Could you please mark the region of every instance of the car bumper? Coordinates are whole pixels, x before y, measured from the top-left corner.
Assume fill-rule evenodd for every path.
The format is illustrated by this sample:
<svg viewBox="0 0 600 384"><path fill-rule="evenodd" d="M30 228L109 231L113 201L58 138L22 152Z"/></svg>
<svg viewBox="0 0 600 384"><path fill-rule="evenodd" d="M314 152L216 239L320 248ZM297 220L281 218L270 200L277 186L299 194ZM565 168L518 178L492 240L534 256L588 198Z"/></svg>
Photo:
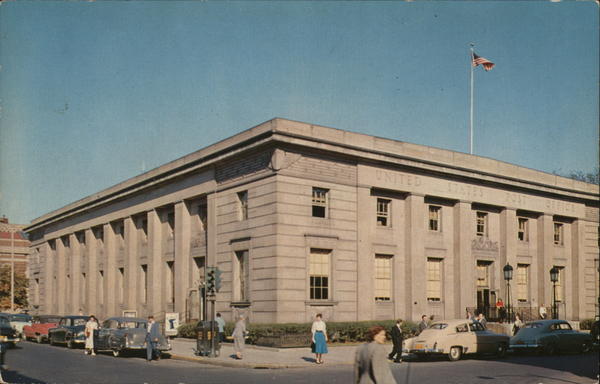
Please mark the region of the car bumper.
<svg viewBox="0 0 600 384"><path fill-rule="evenodd" d="M11 343L16 343L20 341L21 339L18 337L12 337L4 336L0 336L0 342Z"/></svg>
<svg viewBox="0 0 600 384"><path fill-rule="evenodd" d="M147 349L147 347L145 343L141 344L129 344L125 346L125 349L138 350L145 349L143 350ZM163 351L167 351L171 350L171 346L169 345L166 346L160 345L155 348L158 350Z"/></svg>
<svg viewBox="0 0 600 384"><path fill-rule="evenodd" d="M407 351L408 353L417 354L417 355L422 354L441 354L445 353L443 349L431 348L422 348L420 349L411 349Z"/></svg>
<svg viewBox="0 0 600 384"><path fill-rule="evenodd" d="M523 350L538 349L543 347L543 345L535 343L531 343L527 344L514 344L509 346L509 349L514 350Z"/></svg>

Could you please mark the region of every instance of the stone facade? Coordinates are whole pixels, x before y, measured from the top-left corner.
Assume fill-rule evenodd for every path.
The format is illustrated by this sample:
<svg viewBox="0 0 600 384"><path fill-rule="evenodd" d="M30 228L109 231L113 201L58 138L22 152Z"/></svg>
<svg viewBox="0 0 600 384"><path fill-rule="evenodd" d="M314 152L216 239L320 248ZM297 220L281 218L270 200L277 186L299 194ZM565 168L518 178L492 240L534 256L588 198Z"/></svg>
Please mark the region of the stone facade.
<svg viewBox="0 0 600 384"><path fill-rule="evenodd" d="M345 321L399 318L418 319L422 313L442 318L463 317L467 308L485 309L493 318L496 298L507 300L507 286L501 269L508 263L515 269L511 287L511 303L520 311L535 312L540 304L551 307L553 290L548 271L556 265L562 273L557 287L559 316L573 320L594 317L598 298L598 186L592 185L485 158L281 119L272 120L36 219L27 229L32 243L31 267L39 280L38 295L31 298L39 313L76 313L79 309L105 317L132 311L141 316L178 312L182 319L198 318L202 308L197 287L204 281L205 266L218 266L223 273L223 285L216 297L217 310L229 320L244 312L252 322L307 322L319 311L328 320Z"/></svg>

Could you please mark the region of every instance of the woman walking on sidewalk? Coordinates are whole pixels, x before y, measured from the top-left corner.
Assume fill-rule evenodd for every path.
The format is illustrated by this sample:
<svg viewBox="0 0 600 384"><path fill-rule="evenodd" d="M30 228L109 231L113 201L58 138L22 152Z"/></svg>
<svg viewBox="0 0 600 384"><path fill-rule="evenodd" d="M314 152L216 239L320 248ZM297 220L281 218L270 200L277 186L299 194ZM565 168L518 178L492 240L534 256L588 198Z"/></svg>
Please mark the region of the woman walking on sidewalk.
<svg viewBox="0 0 600 384"><path fill-rule="evenodd" d="M357 384L397 384L392 374L386 358L386 352L383 345L386 339L386 332L384 328L380 326L375 326L370 328L367 334L367 341L371 341L359 347L356 352L354 371L354 382Z"/></svg>
<svg viewBox="0 0 600 384"><path fill-rule="evenodd" d="M98 329L98 322L94 315L91 315L86 323L85 328L85 349L84 353L89 355L95 356L94 345L94 331Z"/></svg>
<svg viewBox="0 0 600 384"><path fill-rule="evenodd" d="M316 364L323 364L322 355L328 353L327 344L327 340L326 325L324 321L322 321L322 316L320 313L316 315L316 320L313 322L311 330L312 336L312 342L314 346L314 350L313 351L316 355Z"/></svg>
<svg viewBox="0 0 600 384"><path fill-rule="evenodd" d="M239 319L236 323L234 330L232 334L234 341L234 350L236 355L236 359L241 360L242 358L242 354L245 348L245 342L246 328L244 316L240 314Z"/></svg>

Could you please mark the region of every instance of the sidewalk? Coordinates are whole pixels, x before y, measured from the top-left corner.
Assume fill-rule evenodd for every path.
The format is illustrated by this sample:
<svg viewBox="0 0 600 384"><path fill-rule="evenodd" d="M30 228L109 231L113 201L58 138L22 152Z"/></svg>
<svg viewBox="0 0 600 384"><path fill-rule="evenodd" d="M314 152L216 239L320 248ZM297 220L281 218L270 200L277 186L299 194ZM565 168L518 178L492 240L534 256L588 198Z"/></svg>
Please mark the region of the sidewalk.
<svg viewBox="0 0 600 384"><path fill-rule="evenodd" d="M234 359L233 344L229 343L225 343L221 344L220 356L214 358L194 355L194 350L196 347L196 341L192 339L175 338L171 340L172 349L170 352L172 359L191 361L202 363L229 367L274 369L279 368L303 368L315 366L315 356L311 351L309 347L303 348L273 348L256 346L247 344L242 361ZM344 346L332 346L328 346L329 353L323 356L324 365L350 365L354 364L355 352L358 345Z"/></svg>

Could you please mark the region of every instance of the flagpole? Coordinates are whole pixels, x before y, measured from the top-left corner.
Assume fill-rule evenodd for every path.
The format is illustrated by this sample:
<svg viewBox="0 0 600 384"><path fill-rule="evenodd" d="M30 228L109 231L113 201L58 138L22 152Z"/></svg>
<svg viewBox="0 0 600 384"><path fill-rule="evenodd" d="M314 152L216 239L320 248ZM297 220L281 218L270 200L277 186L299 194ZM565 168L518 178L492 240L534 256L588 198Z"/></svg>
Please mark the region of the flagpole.
<svg viewBox="0 0 600 384"><path fill-rule="evenodd" d="M471 59L469 64L471 69L470 72L470 154L473 154L473 109L474 111L473 104L474 82L474 68L473 64L474 52L474 43L470 43Z"/></svg>

